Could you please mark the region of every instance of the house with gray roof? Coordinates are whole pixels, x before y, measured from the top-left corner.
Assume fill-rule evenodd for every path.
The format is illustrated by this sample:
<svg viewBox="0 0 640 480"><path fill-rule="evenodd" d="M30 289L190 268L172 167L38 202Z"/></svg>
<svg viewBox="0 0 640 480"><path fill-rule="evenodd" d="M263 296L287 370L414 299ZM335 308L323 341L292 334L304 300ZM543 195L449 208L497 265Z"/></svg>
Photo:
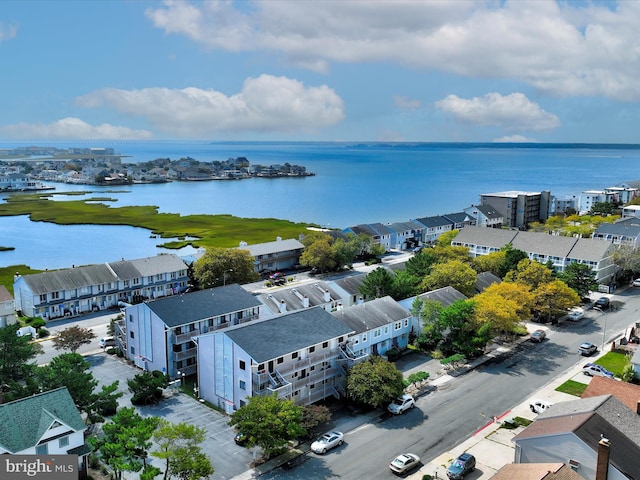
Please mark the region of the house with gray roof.
<svg viewBox="0 0 640 480"><path fill-rule="evenodd" d="M259 273L272 272L289 269L299 263L300 257L304 249L304 245L298 239L283 239L277 236L276 241L250 245L245 242L241 242L238 249L247 250L254 258L254 263L255 271Z"/></svg>
<svg viewBox="0 0 640 480"><path fill-rule="evenodd" d="M346 234L351 233L357 235L364 234L370 236L373 244L379 244L385 247L385 251L391 250L391 241L392 231L380 223L374 224L361 224L348 227L341 231Z"/></svg>
<svg viewBox="0 0 640 480"><path fill-rule="evenodd" d="M360 292L360 288L365 280L367 274L363 273L355 273L357 274L350 275L326 282L330 285L331 290L335 291L341 300L342 306L345 307L362 303L369 299Z"/></svg>
<svg viewBox="0 0 640 480"><path fill-rule="evenodd" d="M498 283L502 281L499 277L490 272L481 272L477 274L477 276L475 285L475 289L477 293L481 293L487 288L493 284Z"/></svg>
<svg viewBox="0 0 640 480"><path fill-rule="evenodd" d="M628 205L623 207L622 207L621 211L622 219L629 218L636 218L636 219L640 218L640 205Z"/></svg>
<svg viewBox="0 0 640 480"><path fill-rule="evenodd" d="M472 205L462 210L471 217L472 217L473 221L470 225L475 225L481 227L498 228L502 228L504 222L504 218L503 214L489 204L483 204L479 205Z"/></svg>
<svg viewBox="0 0 640 480"><path fill-rule="evenodd" d="M398 303L407 311L411 312L414 303L417 298L423 301L426 300L438 301L443 307L447 307L459 300L465 300L469 298L451 286L441 288L423 293L417 296L401 300ZM420 318L413 317L412 321L417 335L421 332L424 326Z"/></svg>
<svg viewBox="0 0 640 480"><path fill-rule="evenodd" d="M614 223L600 223L592 235L592 238L612 243L616 245L624 245L634 247L640 246L640 218L629 216ZM640 210L640 206L637 206Z"/></svg>
<svg viewBox="0 0 640 480"><path fill-rule="evenodd" d="M431 217L423 217L412 220L423 225L424 225L422 240L423 243L433 244L438 238L438 237L444 233L452 230L454 225L452 221L442 216L433 216Z"/></svg>
<svg viewBox="0 0 640 480"><path fill-rule="evenodd" d="M352 361L340 347L354 331L320 307L301 310L273 318L236 326L225 330L208 333L196 337L198 360L198 388L201 397L229 414L246 404L250 397L258 395L272 395L291 400L300 405L308 405L332 396L339 397L344 394L345 370L343 366Z"/></svg>
<svg viewBox="0 0 640 480"><path fill-rule="evenodd" d="M622 480L637 479L640 471L640 415L613 396L608 394L599 396L557 403L543 413L530 425L511 440L515 443L515 463L530 463L555 462L568 463L578 473L586 479L595 480L598 460L598 455L605 455L604 461L608 463L606 478L610 480Z"/></svg>
<svg viewBox="0 0 640 480"><path fill-rule="evenodd" d="M86 475L86 462L90 449L85 443L84 434L86 427L80 413L66 387L62 387L57 389L37 394L0 405L0 455L78 455L78 466L79 478L83 478L82 474Z"/></svg>
<svg viewBox="0 0 640 480"><path fill-rule="evenodd" d="M510 243L514 248L524 251L530 259L543 263L551 262L556 270L561 272L570 264L575 262L589 265L595 274L596 281L602 284L610 282L616 270L613 260L615 245L597 240L512 230L492 229L471 226L462 229L452 241L452 245L467 247L472 257L489 254L498 251Z"/></svg>
<svg viewBox="0 0 640 480"><path fill-rule="evenodd" d="M0 284L0 328L7 327L5 326L11 325L17 322L17 318L15 314L15 302L13 297L6 288L6 287Z"/></svg>
<svg viewBox="0 0 640 480"><path fill-rule="evenodd" d="M399 222L391 223L385 226L391 231L391 249L404 250L411 249L421 245L423 235L424 225L411 221L406 222Z"/></svg>
<svg viewBox="0 0 640 480"><path fill-rule="evenodd" d="M163 254L152 257L77 267L14 277L14 291L16 310L28 316L52 319L114 308L121 302L132 303L172 295L184 291L188 285L187 266L179 257L173 254Z"/></svg>
<svg viewBox="0 0 640 480"><path fill-rule="evenodd" d="M261 302L237 284L230 285L171 296L126 307L124 318L116 322L115 337L117 345L134 364L145 371L161 370L174 379L196 373L197 352L194 337L205 333L219 330L257 320L260 314Z"/></svg>
<svg viewBox="0 0 640 480"><path fill-rule="evenodd" d="M359 357L363 355L383 355L391 348L402 350L406 349L409 342L409 335L412 330L418 335L417 325L413 322L412 314L389 296L371 300L367 302L338 310L332 313L334 317L340 320L354 331L349 336L344 348Z"/></svg>
<svg viewBox="0 0 640 480"><path fill-rule="evenodd" d="M264 306L261 312L261 318L266 318L303 309L315 307L320 307L330 312L342 305L342 299L340 295L328 282L320 281L307 284L301 284L294 287L276 288L269 292L260 294L256 297Z"/></svg>
<svg viewBox="0 0 640 480"><path fill-rule="evenodd" d="M475 224L475 219L466 213L467 212L461 211L463 212L456 212L447 214L443 214L442 217L448 220L453 224L452 229L460 229L470 225Z"/></svg>

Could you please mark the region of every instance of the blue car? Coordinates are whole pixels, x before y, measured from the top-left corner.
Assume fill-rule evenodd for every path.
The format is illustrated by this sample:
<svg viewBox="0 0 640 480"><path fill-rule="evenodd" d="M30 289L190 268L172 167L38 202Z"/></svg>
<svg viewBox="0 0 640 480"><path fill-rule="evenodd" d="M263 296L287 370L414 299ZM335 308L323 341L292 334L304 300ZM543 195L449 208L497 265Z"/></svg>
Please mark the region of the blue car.
<svg viewBox="0 0 640 480"><path fill-rule="evenodd" d="M455 460L450 464L446 471L447 477L451 480L459 480L463 479L465 475L471 472L475 469L476 461L475 457L469 453L463 453Z"/></svg>

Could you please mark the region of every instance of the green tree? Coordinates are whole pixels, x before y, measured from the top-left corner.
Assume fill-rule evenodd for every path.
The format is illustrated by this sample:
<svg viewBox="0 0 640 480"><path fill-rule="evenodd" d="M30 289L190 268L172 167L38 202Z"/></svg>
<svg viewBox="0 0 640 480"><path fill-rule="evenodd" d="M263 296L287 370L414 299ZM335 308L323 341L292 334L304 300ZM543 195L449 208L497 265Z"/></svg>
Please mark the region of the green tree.
<svg viewBox="0 0 640 480"><path fill-rule="evenodd" d="M214 471L209 459L201 450L199 445L206 439L206 430L186 423L174 424L166 420L162 419L152 436L159 448L151 453L151 455L164 461L165 465L164 479L174 476L187 480L197 480L209 477Z"/></svg>
<svg viewBox="0 0 640 480"><path fill-rule="evenodd" d="M77 325L73 325L61 331L57 336L52 339L55 350L68 350L72 353L76 353L79 348L83 345L91 344L91 340L96 339L96 336L91 329L83 328Z"/></svg>
<svg viewBox="0 0 640 480"><path fill-rule="evenodd" d="M268 459L274 454L282 451L288 441L296 439L307 433L301 425L302 419L302 413L301 408L297 406L291 400L279 399L275 394L271 396L253 396L248 399L248 403L231 414L229 424L245 435L248 447L259 446L262 450Z"/></svg>
<svg viewBox="0 0 640 480"><path fill-rule="evenodd" d="M559 274L559 279L563 281L571 288L575 290L580 297L590 294L588 292L597 290L598 285L595 279L595 273L589 265L573 262L567 266L563 272Z"/></svg>
<svg viewBox="0 0 640 480"><path fill-rule="evenodd" d="M369 298L380 298L389 295L393 296L394 292L394 274L390 272L387 268L379 267L367 274L359 288L360 293Z"/></svg>
<svg viewBox="0 0 640 480"><path fill-rule="evenodd" d="M519 262L524 259L528 259L528 255L524 251L513 248L512 244L507 244L501 249L505 255L504 262L499 271L499 277L504 278L508 272L516 268Z"/></svg>
<svg viewBox="0 0 640 480"><path fill-rule="evenodd" d="M351 267L357 256L357 246L354 242L346 241L341 238L337 238L334 242L332 247L334 252L334 257L336 262L337 268L347 267Z"/></svg>
<svg viewBox="0 0 640 480"><path fill-rule="evenodd" d="M46 391L65 386L78 409L86 413L88 417L88 421L92 423L103 420L103 415L115 412L117 400L123 394L117 392L119 382L117 380L110 385L102 387L101 391L95 392L98 383L90 369L90 365L81 354L74 353L64 353L53 358L48 365L38 367L35 371L35 377L40 391Z"/></svg>
<svg viewBox="0 0 640 480"><path fill-rule="evenodd" d="M578 304L580 301L578 294L564 282L557 279L551 282L542 284L533 291L535 302L535 310L542 319L553 320L558 316L566 313L568 309Z"/></svg>
<svg viewBox="0 0 640 480"><path fill-rule="evenodd" d="M463 355L467 358L472 358L478 355L491 337L491 332L492 324L488 322L482 325L478 325L475 320L475 302L470 300L458 300L442 310L440 316L443 326L448 329L448 335L442 346L443 350L446 354L452 354L459 353Z"/></svg>
<svg viewBox="0 0 640 480"><path fill-rule="evenodd" d="M443 332L443 326L440 320L440 314L443 308L442 304L436 300L428 299L422 300L417 296L413 302L410 311L413 316L420 319L421 327L420 335L415 339L415 345L422 350L428 350L436 348L444 337Z"/></svg>
<svg viewBox="0 0 640 480"><path fill-rule="evenodd" d="M138 472L142 470L146 463L147 452L151 445L150 440L159 422L159 418L151 416L142 418L132 407L123 407L110 420L102 426L103 435L89 437L87 441L98 454L103 463L111 469L116 480L122 480L123 472Z"/></svg>
<svg viewBox="0 0 640 480"><path fill-rule="evenodd" d="M499 251L493 252L486 255L482 255L475 257L472 261L473 268L478 272L489 272L501 278L505 275L501 275L503 266L506 260L506 252L502 250Z"/></svg>
<svg viewBox="0 0 640 480"><path fill-rule="evenodd" d="M479 294L474 297L475 307L475 317L477 322L482 325L487 323L491 324L493 334L508 333L514 332L521 321L518 312L518 304L514 301L497 294L485 291Z"/></svg>
<svg viewBox="0 0 640 480"><path fill-rule="evenodd" d="M18 336L17 332L20 327L17 323L0 329L0 385L6 385L16 382L26 375L36 365L34 360L38 354L42 352L42 347L37 343L31 343L31 336Z"/></svg>
<svg viewBox="0 0 640 480"><path fill-rule="evenodd" d="M306 266L314 267L320 270L321 274L322 273L336 269L337 264L334 251L328 239L324 238L319 238L310 245L305 248L300 258L300 264Z"/></svg>
<svg viewBox="0 0 640 480"><path fill-rule="evenodd" d="M613 253L613 262L623 273L628 272L632 278L636 277L640 271L640 248L628 245L620 245Z"/></svg>
<svg viewBox="0 0 640 480"><path fill-rule="evenodd" d="M404 270L400 270L393 275L392 297L396 300L402 300L410 297L416 294L418 290L414 277L409 274Z"/></svg>
<svg viewBox="0 0 640 480"><path fill-rule="evenodd" d="M155 370L151 372L146 371L136 375L132 378L127 380L128 387L132 394L131 402L135 405L144 405L158 402L162 397L162 389L167 387L169 382L169 377L160 371Z"/></svg>
<svg viewBox="0 0 640 480"><path fill-rule="evenodd" d="M520 261L515 269L511 270L505 277L505 281L512 282L518 282L526 285L535 290L540 285L548 283L553 280L553 273L547 266L535 261L529 260L528 258Z"/></svg>
<svg viewBox="0 0 640 480"><path fill-rule="evenodd" d="M458 229L453 229L455 230L448 231L440 235L434 243L438 246L451 246L451 243L455 238L458 235L459 231Z"/></svg>
<svg viewBox="0 0 640 480"><path fill-rule="evenodd" d="M310 434L314 431L315 428L330 421L332 414L328 407L324 405L318 405L313 404L301 407L302 411L301 421L301 425L304 430Z"/></svg>
<svg viewBox="0 0 640 480"><path fill-rule="evenodd" d="M378 356L371 356L366 360L353 366L348 372L346 389L349 397L358 402L378 408L388 403L393 399L401 395L404 390L403 377L401 372L396 368L394 364Z"/></svg>
<svg viewBox="0 0 640 480"><path fill-rule="evenodd" d="M426 290L433 290L450 286L467 296L472 296L475 292L475 285L477 278L477 274L469 264L457 259L441 263L435 264L432 268L430 273L423 280L421 286Z"/></svg>
<svg viewBox="0 0 640 480"><path fill-rule="evenodd" d="M259 280L259 274L255 272L254 265L255 260L248 250L238 249L228 249L213 247L207 249L203 256L194 262L193 269L194 279L201 288L210 288L232 283L243 284Z"/></svg>
<svg viewBox="0 0 640 480"><path fill-rule="evenodd" d="M596 202L592 207L589 213L591 215L598 215L605 216L612 215L616 213L618 209L618 205L610 202Z"/></svg>

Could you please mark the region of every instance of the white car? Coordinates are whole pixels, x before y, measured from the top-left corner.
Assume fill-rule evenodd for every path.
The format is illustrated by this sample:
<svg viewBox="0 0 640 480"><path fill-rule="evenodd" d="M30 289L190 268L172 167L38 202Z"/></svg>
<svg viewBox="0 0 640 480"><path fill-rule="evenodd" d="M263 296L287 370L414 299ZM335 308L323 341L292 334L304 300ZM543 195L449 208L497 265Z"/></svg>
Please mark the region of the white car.
<svg viewBox="0 0 640 480"><path fill-rule="evenodd" d="M410 394L405 394L393 400L388 406L388 411L393 414L400 414L409 409L413 408L415 405L415 400Z"/></svg>
<svg viewBox="0 0 640 480"><path fill-rule="evenodd" d="M633 280L632 285L632 286L636 287L640 287L640 278Z"/></svg>
<svg viewBox="0 0 640 480"><path fill-rule="evenodd" d="M576 322L584 318L584 311L582 308L576 307L569 311L567 318L568 320Z"/></svg>
<svg viewBox="0 0 640 480"><path fill-rule="evenodd" d="M533 399L535 400L531 400L529 407L532 412L535 413L539 414L544 412L550 407L554 404L550 401L538 399Z"/></svg>
<svg viewBox="0 0 640 480"><path fill-rule="evenodd" d="M614 378L614 374L605 368L600 365L592 363L588 363L584 365L582 370L584 375L591 376L600 376L610 378Z"/></svg>
<svg viewBox="0 0 640 480"><path fill-rule="evenodd" d="M344 436L342 432L336 431L331 431L324 434L316 440L311 444L311 450L315 453L320 454L324 454L329 450L335 447L342 445L344 442Z"/></svg>
<svg viewBox="0 0 640 480"><path fill-rule="evenodd" d="M389 465L390 470L398 474L404 474L420 464L420 457L412 453L406 453L398 456L391 461Z"/></svg>

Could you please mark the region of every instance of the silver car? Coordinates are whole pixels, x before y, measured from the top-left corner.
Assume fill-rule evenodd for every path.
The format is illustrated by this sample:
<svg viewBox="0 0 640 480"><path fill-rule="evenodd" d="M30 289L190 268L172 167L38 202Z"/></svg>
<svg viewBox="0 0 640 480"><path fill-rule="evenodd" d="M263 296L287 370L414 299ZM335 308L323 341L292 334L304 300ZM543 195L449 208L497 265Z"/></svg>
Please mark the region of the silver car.
<svg viewBox="0 0 640 480"><path fill-rule="evenodd" d="M389 466L390 470L398 474L403 474L407 472L420 464L420 458L416 455L412 453L405 453L398 456L392 460Z"/></svg>
<svg viewBox="0 0 640 480"><path fill-rule="evenodd" d="M329 450L335 447L342 445L344 442L344 436L342 432L336 431L331 431L324 434L316 440L311 444L311 450L315 453L320 454L324 454Z"/></svg>

